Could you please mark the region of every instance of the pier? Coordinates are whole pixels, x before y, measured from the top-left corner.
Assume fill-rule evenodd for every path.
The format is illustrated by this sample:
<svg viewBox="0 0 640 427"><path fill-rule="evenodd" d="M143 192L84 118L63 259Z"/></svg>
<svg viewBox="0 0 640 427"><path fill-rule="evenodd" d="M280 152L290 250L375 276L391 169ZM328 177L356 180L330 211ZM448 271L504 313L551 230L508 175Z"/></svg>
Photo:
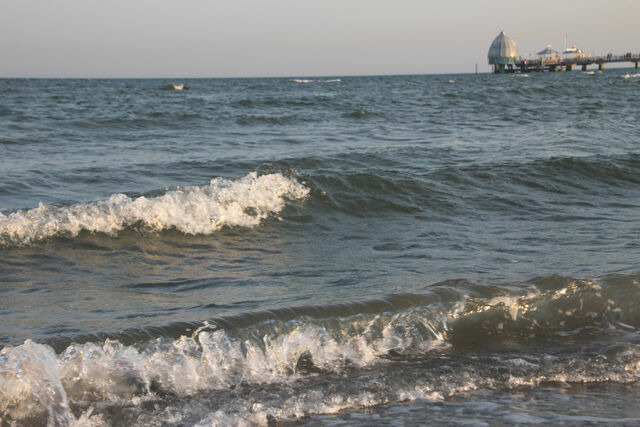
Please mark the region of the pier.
<svg viewBox="0 0 640 427"><path fill-rule="evenodd" d="M595 56L587 55L574 44L571 48L567 49L561 54L552 49L550 44L545 50L538 52L539 58L527 59L518 56L517 48L514 41L502 30L491 44L488 54L489 64L493 66L494 73L533 72L540 72L547 71L552 72L564 70L573 71L577 66L583 71L587 71L589 66L597 65L598 70L602 71L607 63L614 63L627 62L635 64L636 69L640 68L640 53L634 54L630 52L620 55L608 54L604 56Z"/></svg>
<svg viewBox="0 0 640 427"><path fill-rule="evenodd" d="M514 61L514 64L508 64L503 72L512 72L519 71L524 73L529 72L536 72L549 71L551 72L565 70L570 72L579 67L583 71L587 71L589 66L597 65L597 69L603 71L606 63L614 63L627 62L635 64L636 69L640 68L640 54L635 54L627 53L623 55L614 55L610 54L603 56L589 56L556 58L549 58L529 59L519 58Z"/></svg>

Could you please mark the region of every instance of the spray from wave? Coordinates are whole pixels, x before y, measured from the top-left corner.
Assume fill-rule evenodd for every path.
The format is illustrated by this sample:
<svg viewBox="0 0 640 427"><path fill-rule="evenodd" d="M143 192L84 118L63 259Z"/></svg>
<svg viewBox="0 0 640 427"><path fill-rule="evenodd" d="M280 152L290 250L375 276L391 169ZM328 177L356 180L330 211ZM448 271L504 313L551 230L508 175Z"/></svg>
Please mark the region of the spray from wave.
<svg viewBox="0 0 640 427"><path fill-rule="evenodd" d="M286 200L301 199L309 194L309 189L292 178L278 173L259 176L254 172L236 180L218 178L212 179L209 185L180 187L157 197L129 197L123 194L113 194L108 200L64 206L40 205L34 209L22 210L5 215L0 212L0 245L7 246L25 245L56 236L73 237L84 231L114 235L128 227L137 226L140 230L155 232L174 228L186 234L209 234L225 226L254 227L270 215L276 215L284 208Z"/></svg>

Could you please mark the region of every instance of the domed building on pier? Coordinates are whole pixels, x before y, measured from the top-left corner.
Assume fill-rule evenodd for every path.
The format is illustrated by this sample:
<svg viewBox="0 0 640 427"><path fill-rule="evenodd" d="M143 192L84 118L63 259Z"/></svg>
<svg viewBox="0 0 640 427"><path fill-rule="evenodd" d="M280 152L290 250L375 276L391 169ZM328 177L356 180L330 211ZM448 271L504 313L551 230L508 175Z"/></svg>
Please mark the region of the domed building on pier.
<svg viewBox="0 0 640 427"><path fill-rule="evenodd" d="M515 42L502 30L499 35L495 38L490 47L488 53L488 60L490 65L493 65L494 73L502 73L506 71L512 71L517 55L517 48Z"/></svg>

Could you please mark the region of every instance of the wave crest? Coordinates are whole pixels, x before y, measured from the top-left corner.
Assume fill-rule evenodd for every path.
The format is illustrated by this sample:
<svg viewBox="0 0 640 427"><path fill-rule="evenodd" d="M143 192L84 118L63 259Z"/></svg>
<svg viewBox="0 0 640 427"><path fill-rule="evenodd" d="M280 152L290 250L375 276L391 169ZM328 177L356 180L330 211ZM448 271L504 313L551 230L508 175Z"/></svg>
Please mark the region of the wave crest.
<svg viewBox="0 0 640 427"><path fill-rule="evenodd" d="M287 199L301 199L309 193L309 189L295 180L277 173L259 176L255 171L238 180L215 178L206 186L180 187L157 197L129 197L123 194L115 194L103 201L66 206L40 205L35 209L17 211L6 215L0 214L0 244L5 246L24 245L56 236L75 237L82 231L96 232L114 235L128 227L139 226L141 230L155 232L174 228L186 234L209 234L225 226L255 227L264 219L281 211Z"/></svg>

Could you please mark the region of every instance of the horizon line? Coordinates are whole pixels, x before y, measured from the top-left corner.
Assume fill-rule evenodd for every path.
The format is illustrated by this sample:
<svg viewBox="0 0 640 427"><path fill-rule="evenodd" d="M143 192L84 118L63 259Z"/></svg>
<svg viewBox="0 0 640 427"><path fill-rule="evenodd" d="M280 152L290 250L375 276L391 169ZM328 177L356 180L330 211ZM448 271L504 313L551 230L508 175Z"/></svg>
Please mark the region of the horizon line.
<svg viewBox="0 0 640 427"><path fill-rule="evenodd" d="M68 76L64 77L46 76L0 76L0 79L76 79L81 80L100 79L104 80L111 79L202 79L273 79L306 78L313 79L367 77L384 77L403 76L450 75L473 74L490 74L490 71L471 71L469 72L431 73L403 73L381 74L351 74L303 75L286 75L264 76L257 75L253 76L159 76L139 76L135 77L131 76Z"/></svg>

